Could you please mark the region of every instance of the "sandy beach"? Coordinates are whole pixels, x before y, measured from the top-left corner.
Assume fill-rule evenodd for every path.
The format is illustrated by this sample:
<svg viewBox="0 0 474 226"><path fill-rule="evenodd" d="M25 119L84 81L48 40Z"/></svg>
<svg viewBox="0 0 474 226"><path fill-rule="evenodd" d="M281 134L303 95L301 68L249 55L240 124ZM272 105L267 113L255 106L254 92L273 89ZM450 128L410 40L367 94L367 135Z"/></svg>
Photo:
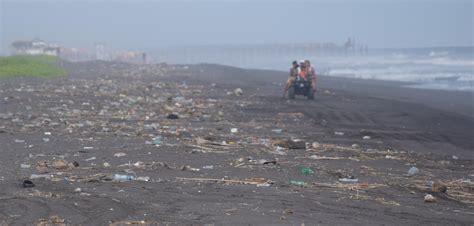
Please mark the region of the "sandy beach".
<svg viewBox="0 0 474 226"><path fill-rule="evenodd" d="M310 101L301 96L291 101L281 97L287 72L243 69L216 65L133 65L97 62L63 63L69 74L67 78L40 79L36 78L13 78L0 80L0 152L2 156L0 167L0 225L128 225L297 225L384 224L391 225L410 224L449 224L470 225L474 223L474 103L473 92L426 90L403 87L408 83L329 77L319 77L315 100ZM113 179L115 174L131 175L135 180L120 182ZM26 178L36 186L24 188L22 184ZM407 171L414 166L419 170L416 174L409 176ZM428 193L436 199L430 203L424 200ZM30 179L33 173L41 178Z"/></svg>

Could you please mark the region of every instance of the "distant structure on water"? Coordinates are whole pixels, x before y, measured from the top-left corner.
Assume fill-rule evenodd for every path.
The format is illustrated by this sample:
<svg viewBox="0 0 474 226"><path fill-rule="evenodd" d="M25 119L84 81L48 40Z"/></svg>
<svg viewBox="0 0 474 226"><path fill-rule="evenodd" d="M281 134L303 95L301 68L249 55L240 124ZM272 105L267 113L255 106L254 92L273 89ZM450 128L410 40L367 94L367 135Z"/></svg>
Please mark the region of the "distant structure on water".
<svg viewBox="0 0 474 226"><path fill-rule="evenodd" d="M45 42L45 41L39 39L35 39L31 41L16 41L11 44L12 54L15 55L44 55L59 56L60 52L60 49L58 45Z"/></svg>
<svg viewBox="0 0 474 226"><path fill-rule="evenodd" d="M291 43L269 44L255 44L233 45L212 45L190 46L173 47L156 49L153 54L155 62L182 63L215 63L240 66L245 67L252 67L257 62L265 61L270 64L275 62L279 62L283 59L289 62L296 59L324 57L359 56L368 54L368 46L360 43L356 44L355 37L349 37L346 42L339 44L332 42L328 42L320 43L316 42L308 43Z"/></svg>

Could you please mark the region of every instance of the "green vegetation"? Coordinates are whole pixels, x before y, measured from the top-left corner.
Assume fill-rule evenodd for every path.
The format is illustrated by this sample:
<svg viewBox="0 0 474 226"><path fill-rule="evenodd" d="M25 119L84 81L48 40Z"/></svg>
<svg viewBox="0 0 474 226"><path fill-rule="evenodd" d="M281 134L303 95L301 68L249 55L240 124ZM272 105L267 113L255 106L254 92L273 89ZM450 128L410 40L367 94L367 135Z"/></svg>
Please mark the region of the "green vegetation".
<svg viewBox="0 0 474 226"><path fill-rule="evenodd" d="M61 61L59 57L43 55L34 56L26 55L16 55L18 56L0 57L0 78L11 77L25 76L42 77L47 77L66 76L66 71L58 65Z"/></svg>

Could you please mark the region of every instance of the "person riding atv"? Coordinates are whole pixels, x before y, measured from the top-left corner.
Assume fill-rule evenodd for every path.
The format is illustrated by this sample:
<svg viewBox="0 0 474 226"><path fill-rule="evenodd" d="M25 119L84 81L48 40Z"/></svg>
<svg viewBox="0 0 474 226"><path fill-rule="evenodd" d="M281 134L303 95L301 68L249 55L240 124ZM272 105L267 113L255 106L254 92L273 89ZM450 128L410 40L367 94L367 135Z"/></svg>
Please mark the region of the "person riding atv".
<svg viewBox="0 0 474 226"><path fill-rule="evenodd" d="M289 99L295 99L295 95L301 95L305 96L310 100L314 99L315 87L314 88L315 82L315 76L314 69L310 66L309 61L305 62L301 61L299 66L300 66L299 74L293 79L290 82L288 90L289 95Z"/></svg>

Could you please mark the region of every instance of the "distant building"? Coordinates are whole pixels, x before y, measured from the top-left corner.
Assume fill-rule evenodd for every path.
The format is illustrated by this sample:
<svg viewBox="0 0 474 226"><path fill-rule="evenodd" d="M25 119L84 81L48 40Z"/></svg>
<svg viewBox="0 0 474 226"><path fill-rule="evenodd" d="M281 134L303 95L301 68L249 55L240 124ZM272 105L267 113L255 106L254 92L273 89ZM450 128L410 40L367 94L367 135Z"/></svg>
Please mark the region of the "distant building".
<svg viewBox="0 0 474 226"><path fill-rule="evenodd" d="M12 54L17 55L46 55L59 56L60 52L60 48L56 45L47 43L47 42L37 39L30 41L16 41L11 44L12 52Z"/></svg>
<svg viewBox="0 0 474 226"><path fill-rule="evenodd" d="M95 59L98 60L109 60L110 57L108 55L106 49L106 44L104 43L95 43Z"/></svg>

